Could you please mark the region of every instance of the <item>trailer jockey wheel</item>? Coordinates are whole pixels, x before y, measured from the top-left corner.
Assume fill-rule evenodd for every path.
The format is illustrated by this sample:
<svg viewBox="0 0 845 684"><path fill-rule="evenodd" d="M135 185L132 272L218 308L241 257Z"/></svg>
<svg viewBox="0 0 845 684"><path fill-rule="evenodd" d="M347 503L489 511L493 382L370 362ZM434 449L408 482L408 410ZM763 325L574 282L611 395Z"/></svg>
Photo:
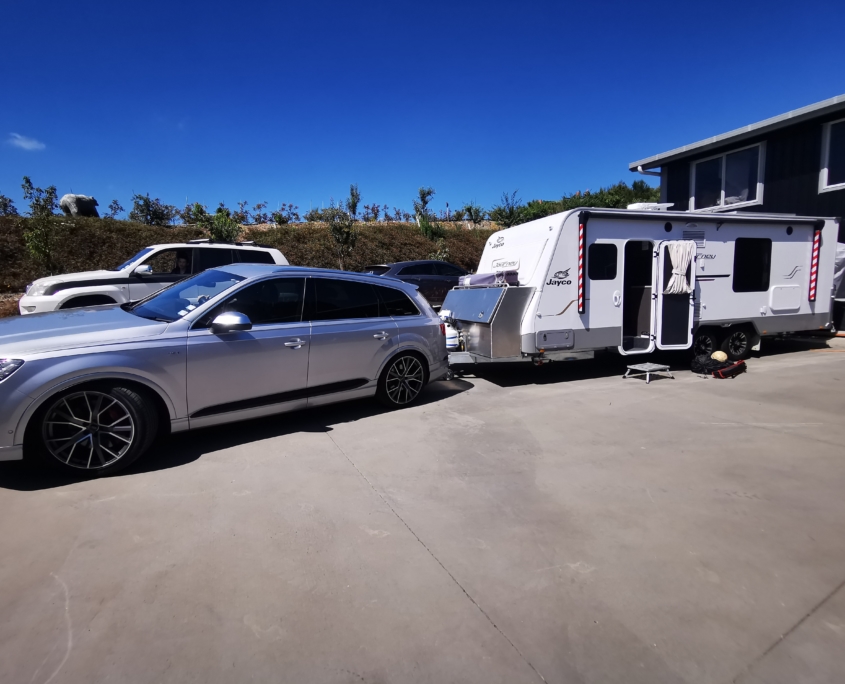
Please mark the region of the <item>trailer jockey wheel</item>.
<svg viewBox="0 0 845 684"><path fill-rule="evenodd" d="M708 356L720 348L720 340L715 330L708 328L700 328L696 333L693 345L694 356L708 355Z"/></svg>
<svg viewBox="0 0 845 684"><path fill-rule="evenodd" d="M735 361L747 359L750 355L752 343L750 334L746 328L738 327L739 328L730 329L721 346L722 351L726 353L730 359Z"/></svg>

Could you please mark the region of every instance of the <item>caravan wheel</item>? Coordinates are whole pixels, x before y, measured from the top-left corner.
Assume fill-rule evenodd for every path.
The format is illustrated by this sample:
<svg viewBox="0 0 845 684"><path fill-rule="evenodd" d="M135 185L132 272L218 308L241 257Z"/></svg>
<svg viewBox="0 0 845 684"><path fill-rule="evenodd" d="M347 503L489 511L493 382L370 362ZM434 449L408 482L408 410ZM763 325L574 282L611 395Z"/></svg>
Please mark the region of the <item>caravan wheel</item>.
<svg viewBox="0 0 845 684"><path fill-rule="evenodd" d="M696 333L693 344L694 355L697 356L705 355L709 356L720 348L720 341L716 331L710 328L701 328Z"/></svg>
<svg viewBox="0 0 845 684"><path fill-rule="evenodd" d="M736 361L746 359L750 356L752 342L748 329L741 328L731 329L722 343L721 349L728 355L729 359Z"/></svg>

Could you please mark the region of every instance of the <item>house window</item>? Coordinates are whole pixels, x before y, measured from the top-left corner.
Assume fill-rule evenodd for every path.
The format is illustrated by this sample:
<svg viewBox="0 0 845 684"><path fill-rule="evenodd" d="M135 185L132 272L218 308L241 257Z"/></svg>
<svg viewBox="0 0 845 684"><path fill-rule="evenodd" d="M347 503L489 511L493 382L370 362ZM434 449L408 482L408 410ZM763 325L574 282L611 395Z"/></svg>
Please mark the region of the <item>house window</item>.
<svg viewBox="0 0 845 684"><path fill-rule="evenodd" d="M822 160L819 187L819 192L845 189L845 120L824 124L823 133Z"/></svg>
<svg viewBox="0 0 845 684"><path fill-rule="evenodd" d="M690 210L716 210L723 208L761 204L763 192L762 171L764 164L764 143L700 161L692 164Z"/></svg>
<svg viewBox="0 0 845 684"><path fill-rule="evenodd" d="M739 238L735 239L733 274L733 292L760 292L769 290L771 263L772 240L767 238Z"/></svg>

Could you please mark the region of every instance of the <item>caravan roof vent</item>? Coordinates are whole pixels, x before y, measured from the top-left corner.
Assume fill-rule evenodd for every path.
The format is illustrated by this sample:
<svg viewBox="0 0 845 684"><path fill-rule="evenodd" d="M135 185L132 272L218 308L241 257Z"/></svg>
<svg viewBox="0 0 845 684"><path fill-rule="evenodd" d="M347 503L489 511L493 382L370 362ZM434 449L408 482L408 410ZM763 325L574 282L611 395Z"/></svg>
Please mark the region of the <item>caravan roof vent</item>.
<svg viewBox="0 0 845 684"><path fill-rule="evenodd" d="M653 211L666 211L675 204L673 203L665 203L643 202L626 205L628 210Z"/></svg>

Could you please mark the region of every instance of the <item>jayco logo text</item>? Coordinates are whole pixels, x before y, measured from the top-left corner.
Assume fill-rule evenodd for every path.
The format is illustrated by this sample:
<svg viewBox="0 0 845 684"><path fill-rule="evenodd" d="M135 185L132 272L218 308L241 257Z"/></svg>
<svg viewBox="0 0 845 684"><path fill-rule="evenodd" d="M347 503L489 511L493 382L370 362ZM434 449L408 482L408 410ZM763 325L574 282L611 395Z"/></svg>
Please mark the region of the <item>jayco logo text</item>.
<svg viewBox="0 0 845 684"><path fill-rule="evenodd" d="M555 272L553 276L547 281L546 285L555 285L553 286L570 285L572 282L569 277L569 273L571 269L566 269L566 270Z"/></svg>

